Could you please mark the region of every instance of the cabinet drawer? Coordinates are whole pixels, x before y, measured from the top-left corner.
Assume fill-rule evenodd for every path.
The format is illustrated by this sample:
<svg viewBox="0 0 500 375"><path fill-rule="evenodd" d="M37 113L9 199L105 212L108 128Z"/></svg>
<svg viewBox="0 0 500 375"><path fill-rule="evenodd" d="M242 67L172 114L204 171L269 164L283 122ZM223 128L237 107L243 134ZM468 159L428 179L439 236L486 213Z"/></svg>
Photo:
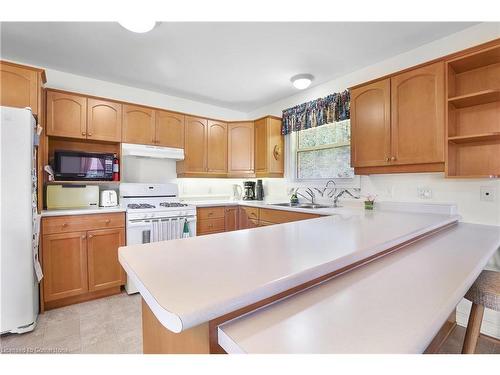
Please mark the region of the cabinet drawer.
<svg viewBox="0 0 500 375"><path fill-rule="evenodd" d="M221 232L225 232L225 221L224 217L222 218L199 220L197 223L197 234L201 235L202 234Z"/></svg>
<svg viewBox="0 0 500 375"><path fill-rule="evenodd" d="M244 206L240 208L245 211L246 216L250 219L253 219L258 220L259 218L259 208L253 207L246 207Z"/></svg>
<svg viewBox="0 0 500 375"><path fill-rule="evenodd" d="M124 227L125 225L125 213L112 213L110 214L76 215L68 216L48 217L44 217L42 221L42 230L44 235L47 234L72 232L88 230L109 228Z"/></svg>
<svg viewBox="0 0 500 375"><path fill-rule="evenodd" d="M224 207L209 207L205 208L198 208L197 211L197 220L213 219L220 218L224 218L225 214L225 212Z"/></svg>
<svg viewBox="0 0 500 375"><path fill-rule="evenodd" d="M311 214L307 213L295 212L282 210L266 209L260 209L260 220L264 222L275 223L283 223L302 220L320 217L320 215Z"/></svg>

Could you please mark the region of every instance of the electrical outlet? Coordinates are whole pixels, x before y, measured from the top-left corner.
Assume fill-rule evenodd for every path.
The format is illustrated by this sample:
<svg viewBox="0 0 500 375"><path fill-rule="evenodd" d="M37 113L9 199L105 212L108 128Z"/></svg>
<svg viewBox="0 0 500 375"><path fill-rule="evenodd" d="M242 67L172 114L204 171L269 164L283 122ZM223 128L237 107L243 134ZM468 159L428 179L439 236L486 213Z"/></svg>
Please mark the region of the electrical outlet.
<svg viewBox="0 0 500 375"><path fill-rule="evenodd" d="M494 202L495 200L495 188L491 186L481 186L480 189L480 199L481 201L490 202Z"/></svg>
<svg viewBox="0 0 500 375"><path fill-rule="evenodd" d="M431 199L432 197L432 190L428 187L421 187L417 188L417 194L420 199Z"/></svg>

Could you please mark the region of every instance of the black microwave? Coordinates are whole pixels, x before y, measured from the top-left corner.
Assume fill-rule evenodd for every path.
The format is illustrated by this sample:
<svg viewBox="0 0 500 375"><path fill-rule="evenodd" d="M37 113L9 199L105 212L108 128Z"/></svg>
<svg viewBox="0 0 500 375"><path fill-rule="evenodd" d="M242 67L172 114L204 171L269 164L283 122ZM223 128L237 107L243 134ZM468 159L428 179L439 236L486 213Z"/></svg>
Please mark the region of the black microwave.
<svg viewBox="0 0 500 375"><path fill-rule="evenodd" d="M113 168L114 154L102 153L92 153L69 151L55 151L54 156L54 170L55 180L76 180L80 181L89 180L98 180L111 181L113 178Z"/></svg>

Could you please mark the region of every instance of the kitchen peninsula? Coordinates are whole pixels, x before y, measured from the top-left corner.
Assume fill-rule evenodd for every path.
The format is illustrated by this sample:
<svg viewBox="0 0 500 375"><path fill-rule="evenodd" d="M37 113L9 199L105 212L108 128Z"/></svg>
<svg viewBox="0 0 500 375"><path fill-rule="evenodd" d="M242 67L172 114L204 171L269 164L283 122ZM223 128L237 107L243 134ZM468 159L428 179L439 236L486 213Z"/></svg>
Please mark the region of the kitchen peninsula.
<svg viewBox="0 0 500 375"><path fill-rule="evenodd" d="M336 209L328 209L327 216L303 221L192 238L180 241L163 242L123 247L119 251L119 259L126 272L135 281L143 300L143 327L144 353L224 353L217 340L217 329L220 324L359 266L364 267L364 263L396 250L405 251L404 246L440 231L444 233L457 224L459 217L453 214L389 211L340 210L341 214L336 214ZM480 251L479 259L473 268L478 273L500 244L500 234L497 227L487 227L492 231L487 238L488 245ZM473 275L466 283L472 283L477 275ZM380 308L385 303L380 300ZM462 296L457 296L457 303Z"/></svg>

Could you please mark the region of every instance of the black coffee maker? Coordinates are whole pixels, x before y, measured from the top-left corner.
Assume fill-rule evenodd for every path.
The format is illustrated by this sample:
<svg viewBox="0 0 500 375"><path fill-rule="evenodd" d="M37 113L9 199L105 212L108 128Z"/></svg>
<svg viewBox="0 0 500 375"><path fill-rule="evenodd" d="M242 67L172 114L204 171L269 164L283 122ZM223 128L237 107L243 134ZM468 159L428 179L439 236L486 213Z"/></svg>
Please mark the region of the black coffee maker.
<svg viewBox="0 0 500 375"><path fill-rule="evenodd" d="M253 181L244 181L243 186L243 200L254 200L255 198L255 182Z"/></svg>

